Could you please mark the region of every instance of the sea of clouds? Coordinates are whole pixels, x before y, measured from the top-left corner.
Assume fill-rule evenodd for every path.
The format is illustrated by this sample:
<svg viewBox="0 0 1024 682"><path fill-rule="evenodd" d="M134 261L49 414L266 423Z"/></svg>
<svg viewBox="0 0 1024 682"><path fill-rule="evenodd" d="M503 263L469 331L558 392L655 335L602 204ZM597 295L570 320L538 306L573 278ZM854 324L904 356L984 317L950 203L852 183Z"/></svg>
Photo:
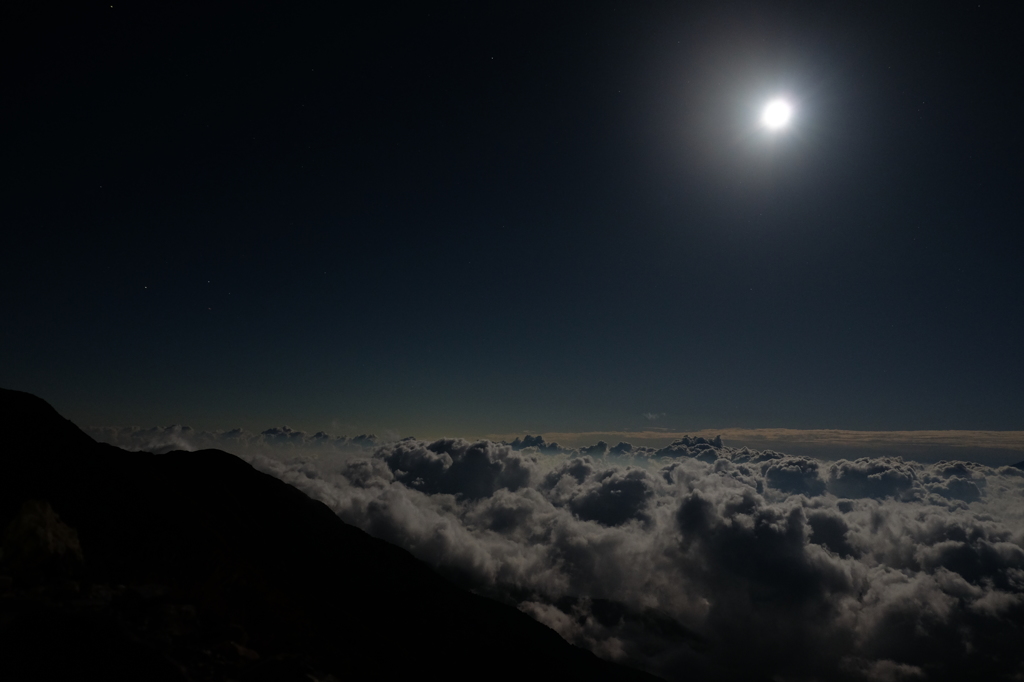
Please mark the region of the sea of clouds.
<svg viewBox="0 0 1024 682"><path fill-rule="evenodd" d="M231 451L329 505L343 520L402 547L464 585L516 606L570 640L604 657L648 670L668 680L907 680L1024 679L1024 470L958 461L919 463L892 456L832 461L724 445L720 439L682 438L663 448L603 444L570 450L531 436L508 443L454 439L379 442L370 435L347 439L276 428L256 435L242 432L204 433L173 427L166 429L93 429L92 436L130 449L154 451L216 447Z"/></svg>

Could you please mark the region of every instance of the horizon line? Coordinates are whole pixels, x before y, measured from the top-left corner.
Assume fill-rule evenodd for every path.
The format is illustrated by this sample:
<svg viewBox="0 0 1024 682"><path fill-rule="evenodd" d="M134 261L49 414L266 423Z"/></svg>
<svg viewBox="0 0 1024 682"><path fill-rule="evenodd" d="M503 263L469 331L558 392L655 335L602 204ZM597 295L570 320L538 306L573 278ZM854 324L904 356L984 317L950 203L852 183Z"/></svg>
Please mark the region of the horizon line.
<svg viewBox="0 0 1024 682"><path fill-rule="evenodd" d="M703 429L688 431L665 431L653 429L635 431L617 430L571 432L529 432L498 434L487 434L480 437L492 440L510 440L527 435L542 436L547 443L556 442L563 445L593 444L600 440L612 438L670 442L687 436L709 438L720 436L726 441L842 446L850 447L921 446L970 447L991 449L1024 450L1024 430L983 430L933 429L880 431L876 430L764 428Z"/></svg>

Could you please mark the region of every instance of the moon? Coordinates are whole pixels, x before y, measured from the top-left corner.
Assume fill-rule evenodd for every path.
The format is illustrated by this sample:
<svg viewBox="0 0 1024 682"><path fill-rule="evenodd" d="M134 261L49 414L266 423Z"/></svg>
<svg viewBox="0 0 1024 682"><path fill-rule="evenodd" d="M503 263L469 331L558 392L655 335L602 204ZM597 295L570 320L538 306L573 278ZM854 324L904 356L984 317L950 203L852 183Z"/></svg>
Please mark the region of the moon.
<svg viewBox="0 0 1024 682"><path fill-rule="evenodd" d="M793 111L792 105L784 99L779 98L772 100L765 105L761 115L761 124L766 128L770 130L779 130L785 128L789 123L792 117Z"/></svg>

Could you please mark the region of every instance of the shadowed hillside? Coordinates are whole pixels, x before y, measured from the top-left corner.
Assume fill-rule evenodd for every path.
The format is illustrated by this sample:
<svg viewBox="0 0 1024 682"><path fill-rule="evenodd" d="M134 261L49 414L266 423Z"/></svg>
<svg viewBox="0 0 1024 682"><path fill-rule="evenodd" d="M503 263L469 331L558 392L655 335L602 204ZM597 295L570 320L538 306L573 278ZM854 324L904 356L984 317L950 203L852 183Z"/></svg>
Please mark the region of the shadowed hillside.
<svg viewBox="0 0 1024 682"><path fill-rule="evenodd" d="M18 680L100 676L109 679L303 679L384 678L432 672L461 679L567 675L596 679L655 679L600 659L563 641L556 633L513 608L461 590L404 551L342 522L324 505L223 451L132 453L95 442L38 397L0 389L0 419L11 438L0 450L0 529L6 529L0 569L0 678Z"/></svg>

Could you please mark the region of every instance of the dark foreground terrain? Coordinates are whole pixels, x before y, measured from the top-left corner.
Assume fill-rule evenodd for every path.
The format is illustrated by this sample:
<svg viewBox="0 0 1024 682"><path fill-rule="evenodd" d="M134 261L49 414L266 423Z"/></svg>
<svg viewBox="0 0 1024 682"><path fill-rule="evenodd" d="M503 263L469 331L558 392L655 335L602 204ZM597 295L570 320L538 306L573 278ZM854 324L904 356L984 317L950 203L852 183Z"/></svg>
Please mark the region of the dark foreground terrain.
<svg viewBox="0 0 1024 682"><path fill-rule="evenodd" d="M0 563L0 680L297 680L388 679L433 673L457 679L508 679L535 676L611 680L652 680L650 676L596 658L515 609L459 589L406 552L342 522L328 507L227 453L214 450L156 455L128 452L94 441L40 399L28 394L0 389L0 422L9 439L0 448L0 529L4 543Z"/></svg>

